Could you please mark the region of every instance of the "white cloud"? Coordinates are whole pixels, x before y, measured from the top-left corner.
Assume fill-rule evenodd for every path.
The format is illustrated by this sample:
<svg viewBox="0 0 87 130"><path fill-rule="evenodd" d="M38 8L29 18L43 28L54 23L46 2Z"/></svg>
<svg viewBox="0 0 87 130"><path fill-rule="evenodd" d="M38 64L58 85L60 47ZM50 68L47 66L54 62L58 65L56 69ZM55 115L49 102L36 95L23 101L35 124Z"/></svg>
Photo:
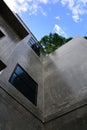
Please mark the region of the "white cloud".
<svg viewBox="0 0 87 130"><path fill-rule="evenodd" d="M60 20L60 16L58 16L54 17L58 20Z"/></svg>
<svg viewBox="0 0 87 130"><path fill-rule="evenodd" d="M73 15L72 17L75 22L77 23L82 20L81 19L79 16L80 15L74 15L76 16Z"/></svg>
<svg viewBox="0 0 87 130"><path fill-rule="evenodd" d="M47 4L49 0L39 0L37 1L45 4Z"/></svg>
<svg viewBox="0 0 87 130"><path fill-rule="evenodd" d="M67 35L61 27L57 24L55 24L54 29L55 32L62 36L67 37Z"/></svg>
<svg viewBox="0 0 87 130"><path fill-rule="evenodd" d="M11 9L13 11L17 13L21 12L25 12L28 11L30 15L34 15L32 14L36 15L38 12L41 13L46 16L47 15L43 8L42 9L41 4L48 4L53 3L54 4L60 0L4 0Z"/></svg>
<svg viewBox="0 0 87 130"><path fill-rule="evenodd" d="M75 0L61 0L61 3L64 5L68 4L69 7L72 7L74 4Z"/></svg>
<svg viewBox="0 0 87 130"><path fill-rule="evenodd" d="M62 2L60 3L64 6L67 6L72 13L72 17L75 22L77 22L81 21L81 15L87 14L87 8L86 10L87 6L86 8L87 2L87 0L4 0L13 11L19 13L19 12L23 12L28 11L30 15L34 14L36 15L37 13L41 13L46 16L46 11L42 8L42 4L54 4L58 2Z"/></svg>
<svg viewBox="0 0 87 130"><path fill-rule="evenodd" d="M9 7L10 7L12 11L16 12L20 12L23 11L23 12L27 11L29 7L28 2L28 0L4 0Z"/></svg>
<svg viewBox="0 0 87 130"><path fill-rule="evenodd" d="M81 21L81 20L80 16L86 14L87 14L86 6L87 4L87 0L61 0L62 5L65 6L67 5L69 9L70 9L72 13L72 17L75 23L76 21L76 23L80 21Z"/></svg>
<svg viewBox="0 0 87 130"><path fill-rule="evenodd" d="M46 15L46 13L42 8L40 5L41 3L46 4L48 3L48 0L4 0L11 9L13 11L17 13L24 12L28 11L30 15L35 14L36 16L37 12L43 13L41 14Z"/></svg>
<svg viewBox="0 0 87 130"><path fill-rule="evenodd" d="M37 15L38 12L42 13L45 17L47 15L45 11L41 8L42 7L37 4L33 3L32 6L31 4L28 10L29 10L29 15Z"/></svg>

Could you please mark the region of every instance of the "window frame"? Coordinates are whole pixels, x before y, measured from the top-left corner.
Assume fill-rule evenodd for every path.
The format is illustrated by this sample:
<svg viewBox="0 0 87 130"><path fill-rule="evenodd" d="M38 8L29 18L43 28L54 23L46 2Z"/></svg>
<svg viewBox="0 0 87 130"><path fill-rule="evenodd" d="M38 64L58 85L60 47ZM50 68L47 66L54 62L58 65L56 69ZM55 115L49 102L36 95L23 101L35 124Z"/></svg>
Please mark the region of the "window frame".
<svg viewBox="0 0 87 130"><path fill-rule="evenodd" d="M0 39L4 37L5 37L5 35L1 29L0 31Z"/></svg>
<svg viewBox="0 0 87 130"><path fill-rule="evenodd" d="M37 105L37 92L38 92L38 85L36 82L23 68L23 67L21 67L21 65L17 64L14 69L9 80L9 81L12 85L13 86L25 97L32 103L36 106ZM16 71L17 70L17 67L20 67L22 69L23 73L25 73L25 75L27 75L29 79L30 78L34 83L37 86L34 86L34 88L31 88L31 87L29 89L34 89L34 93L35 94L33 98L34 98L34 102L30 99L22 92L17 87L17 86L14 85L14 83L11 82L12 78L13 78L14 74L17 76L17 78L19 78L20 81L22 81L23 83L25 83L25 86L28 88L29 86L26 86L26 82L22 78L20 78L20 75L17 74ZM33 92L33 90L31 92ZM35 89L34 88L35 88Z"/></svg>
<svg viewBox="0 0 87 130"><path fill-rule="evenodd" d="M5 69L7 67L5 63L0 59L0 72L4 70L2 69Z"/></svg>
<svg viewBox="0 0 87 130"><path fill-rule="evenodd" d="M38 43L38 41L37 41L31 36L27 43L33 50L36 54L36 55L40 57L40 45Z"/></svg>

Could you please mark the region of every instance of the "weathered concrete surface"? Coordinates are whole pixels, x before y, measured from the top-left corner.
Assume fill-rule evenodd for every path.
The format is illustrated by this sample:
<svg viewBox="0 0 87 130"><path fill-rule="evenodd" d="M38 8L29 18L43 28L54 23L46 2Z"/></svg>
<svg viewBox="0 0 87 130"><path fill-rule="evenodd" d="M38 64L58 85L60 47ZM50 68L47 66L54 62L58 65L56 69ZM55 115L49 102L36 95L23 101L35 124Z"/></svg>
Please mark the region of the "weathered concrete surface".
<svg viewBox="0 0 87 130"><path fill-rule="evenodd" d="M1 29L5 35L5 37L0 39L0 60L4 62L7 66L4 70L0 75L0 129L3 130L59 130L86 130L87 128L87 55L87 40L84 39L80 37L78 37L72 40L60 48L52 54L46 57L43 56L43 60L37 56L29 46L27 43L29 39L29 38L34 35L30 32L28 36L23 39L19 38L18 34L16 34L14 30L7 21L0 16L0 23ZM38 85L37 106L35 106L9 83L9 79L17 63L21 65L26 72L38 83ZM24 29L27 31L25 28Z"/></svg>
<svg viewBox="0 0 87 130"><path fill-rule="evenodd" d="M12 53L14 50L16 46L20 40L18 36L7 23L0 15L0 30L3 32L5 36L2 38L0 38L0 59L6 63L9 57Z"/></svg>
<svg viewBox="0 0 87 130"><path fill-rule="evenodd" d="M80 108L64 115L59 117L60 118L55 118L55 119L50 121L44 125L44 130L86 130L87 128L87 105L85 106Z"/></svg>
<svg viewBox="0 0 87 130"><path fill-rule="evenodd" d="M0 85L4 88L18 100L25 105L28 109L34 113L42 119L43 103L43 88L42 69L42 64L40 59L31 48L27 43L28 43L29 39L31 36L34 37L32 33L30 31L28 36L22 40L21 41L18 35L17 35L7 22L1 15L0 17L0 22L1 30L5 35L5 37L1 38L0 41L0 60L4 62L5 63L7 67L6 68L0 76ZM38 86L37 104L37 106L35 106L26 98L9 83L9 80L17 63L19 63L28 74L37 82Z"/></svg>
<svg viewBox="0 0 87 130"><path fill-rule="evenodd" d="M11 97L11 95L10 95L0 87L0 130L87 130L87 105L80 108L76 110L66 114L48 122L43 124L40 120L37 119L34 115L24 108L22 104L21 105L18 101Z"/></svg>
<svg viewBox="0 0 87 130"><path fill-rule="evenodd" d="M1 87L0 88L0 130L42 130L42 125L40 121L22 106L9 95L4 91L3 91Z"/></svg>
<svg viewBox="0 0 87 130"><path fill-rule="evenodd" d="M44 63L44 115L46 120L52 119L53 118L57 116L72 110L86 103L87 103L87 40L84 39L80 37L77 37L75 38L60 48L52 54L44 58L43 65Z"/></svg>
<svg viewBox="0 0 87 130"><path fill-rule="evenodd" d="M29 46L27 43L29 38L29 36L28 36L19 43L18 44L14 50L14 51L11 55L7 61L7 66L5 70L3 72L0 77L0 79L1 83L0 81L1 86L13 96L20 102L28 109L35 114L35 115L43 120L42 117L43 119L42 113L43 115L43 95L44 97L43 90L43 81L42 74L43 76L42 64L39 58L38 57ZM9 80L13 72L15 67L17 64L21 65L24 70L37 82L38 86L37 102L37 106L34 105L25 97L14 87L9 82Z"/></svg>
<svg viewBox="0 0 87 130"><path fill-rule="evenodd" d="M23 21L21 21L17 14L13 13L7 5L3 2L5 0L1 0L0 3L0 17L1 15L10 26L15 33L19 36L21 40L29 34L29 29L25 26L24 25Z"/></svg>

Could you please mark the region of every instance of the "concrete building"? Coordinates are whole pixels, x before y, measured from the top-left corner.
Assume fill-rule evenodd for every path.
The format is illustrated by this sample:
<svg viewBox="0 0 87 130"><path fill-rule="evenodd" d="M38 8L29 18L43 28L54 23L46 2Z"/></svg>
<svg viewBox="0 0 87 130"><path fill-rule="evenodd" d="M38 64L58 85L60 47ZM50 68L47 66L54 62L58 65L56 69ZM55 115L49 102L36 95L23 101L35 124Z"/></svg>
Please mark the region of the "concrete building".
<svg viewBox="0 0 87 130"><path fill-rule="evenodd" d="M3 130L87 130L87 57L86 59L87 51L87 40L81 37L77 37L72 40L48 56L43 56L42 53L40 55L40 47L36 38L19 17L11 11L3 1L0 1L0 129Z"/></svg>

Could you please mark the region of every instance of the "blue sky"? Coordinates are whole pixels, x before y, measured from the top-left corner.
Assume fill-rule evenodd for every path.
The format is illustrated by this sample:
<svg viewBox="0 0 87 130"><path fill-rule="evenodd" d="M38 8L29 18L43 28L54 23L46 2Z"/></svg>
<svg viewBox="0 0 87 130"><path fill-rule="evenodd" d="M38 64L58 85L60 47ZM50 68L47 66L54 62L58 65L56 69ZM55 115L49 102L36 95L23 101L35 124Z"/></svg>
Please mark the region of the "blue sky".
<svg viewBox="0 0 87 130"><path fill-rule="evenodd" d="M11 9L13 11L19 14L19 15L32 32L36 37L39 41L44 35L49 35L50 32L55 33L55 32L62 36L67 37L74 37L79 35L82 36L87 36L87 0L4 0Z"/></svg>

